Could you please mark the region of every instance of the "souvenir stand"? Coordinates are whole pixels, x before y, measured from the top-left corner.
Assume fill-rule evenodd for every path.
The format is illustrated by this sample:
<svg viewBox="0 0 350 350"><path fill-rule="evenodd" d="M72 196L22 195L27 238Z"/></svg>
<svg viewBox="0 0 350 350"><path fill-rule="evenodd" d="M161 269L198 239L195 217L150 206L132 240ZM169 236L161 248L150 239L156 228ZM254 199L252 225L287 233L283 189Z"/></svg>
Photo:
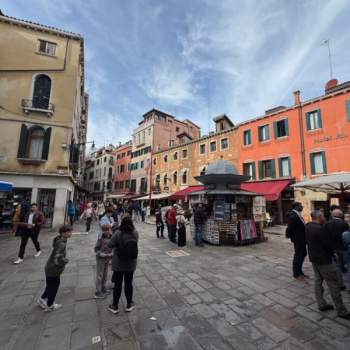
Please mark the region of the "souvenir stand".
<svg viewBox="0 0 350 350"><path fill-rule="evenodd" d="M203 203L207 213L207 219L204 226L203 240L209 243L217 245L241 245L253 243L264 240L263 229L263 224L265 220L265 209L266 205L264 197L252 192L242 191L239 185L250 177L240 175L231 163L222 159L209 165L204 175L195 178L204 185L204 189L200 191L189 193L191 207L195 206L199 203ZM194 225L192 219L191 228L192 235L194 235Z"/></svg>

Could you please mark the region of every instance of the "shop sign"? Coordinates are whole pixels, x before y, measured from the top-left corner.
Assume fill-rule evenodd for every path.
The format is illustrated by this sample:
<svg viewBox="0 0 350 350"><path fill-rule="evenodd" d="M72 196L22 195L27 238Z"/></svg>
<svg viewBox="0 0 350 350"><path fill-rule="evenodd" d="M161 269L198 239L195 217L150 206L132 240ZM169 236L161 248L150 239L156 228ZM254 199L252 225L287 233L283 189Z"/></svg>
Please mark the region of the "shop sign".
<svg viewBox="0 0 350 350"><path fill-rule="evenodd" d="M322 143L327 142L333 140L343 139L348 137L348 135L347 134L339 133L334 137L332 136L325 136L321 138L317 139L314 140L314 143Z"/></svg>

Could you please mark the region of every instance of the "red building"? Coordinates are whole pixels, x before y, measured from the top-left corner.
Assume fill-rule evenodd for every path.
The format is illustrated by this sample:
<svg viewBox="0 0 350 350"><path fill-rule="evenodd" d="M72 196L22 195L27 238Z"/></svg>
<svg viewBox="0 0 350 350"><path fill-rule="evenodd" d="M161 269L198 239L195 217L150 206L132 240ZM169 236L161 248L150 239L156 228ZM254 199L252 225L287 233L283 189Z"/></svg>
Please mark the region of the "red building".
<svg viewBox="0 0 350 350"><path fill-rule="evenodd" d="M128 141L127 143L117 146L115 152L115 166L114 189L114 194L125 194L129 193L130 183L130 166L131 160L132 142Z"/></svg>

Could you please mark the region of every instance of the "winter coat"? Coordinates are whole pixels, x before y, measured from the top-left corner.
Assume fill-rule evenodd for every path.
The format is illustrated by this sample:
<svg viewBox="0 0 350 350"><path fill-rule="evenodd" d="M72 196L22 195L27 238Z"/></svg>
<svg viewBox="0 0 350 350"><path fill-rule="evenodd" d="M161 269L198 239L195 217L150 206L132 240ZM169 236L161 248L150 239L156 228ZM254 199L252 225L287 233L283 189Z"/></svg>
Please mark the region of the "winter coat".
<svg viewBox="0 0 350 350"><path fill-rule="evenodd" d="M65 267L69 260L66 257L66 249L67 241L62 239L61 236L58 236L54 238L53 243L53 249L47 262L45 266L45 272L46 276L51 277L57 277L61 275L64 270Z"/></svg>
<svg viewBox="0 0 350 350"><path fill-rule="evenodd" d="M75 216L76 212L76 209L74 204L73 203L69 203L68 206L68 216Z"/></svg>
<svg viewBox="0 0 350 350"><path fill-rule="evenodd" d="M96 243L94 249L97 258L105 259L109 259L112 258L112 250L108 245L110 238L109 238L101 237L103 238L99 238Z"/></svg>

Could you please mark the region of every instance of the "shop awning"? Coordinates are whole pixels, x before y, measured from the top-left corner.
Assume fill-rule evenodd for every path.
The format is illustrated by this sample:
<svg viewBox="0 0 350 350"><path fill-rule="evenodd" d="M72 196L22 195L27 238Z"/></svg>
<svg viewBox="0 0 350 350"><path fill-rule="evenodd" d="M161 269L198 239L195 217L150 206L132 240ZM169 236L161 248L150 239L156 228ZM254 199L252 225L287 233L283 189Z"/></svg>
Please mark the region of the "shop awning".
<svg viewBox="0 0 350 350"><path fill-rule="evenodd" d="M161 199L167 198L172 195L172 193L166 192L164 193L160 193L152 194L151 197L152 200ZM139 200L149 200L149 195L145 195L147 196L144 196L140 198L137 199Z"/></svg>
<svg viewBox="0 0 350 350"><path fill-rule="evenodd" d="M204 189L204 186L190 186L188 187L175 193L168 198L171 200L186 200L187 195L190 193L200 191Z"/></svg>
<svg viewBox="0 0 350 350"><path fill-rule="evenodd" d="M109 194L105 197L108 199L116 199L121 198L125 196L125 194Z"/></svg>
<svg viewBox="0 0 350 350"><path fill-rule="evenodd" d="M277 200L281 192L289 185L290 181L291 180L276 180L274 181L249 182L246 182L241 184L241 188L242 190L254 192L263 195L267 201L273 201Z"/></svg>
<svg viewBox="0 0 350 350"><path fill-rule="evenodd" d="M0 191L5 192L11 192L13 187L13 184L8 182L2 181L0 181Z"/></svg>

